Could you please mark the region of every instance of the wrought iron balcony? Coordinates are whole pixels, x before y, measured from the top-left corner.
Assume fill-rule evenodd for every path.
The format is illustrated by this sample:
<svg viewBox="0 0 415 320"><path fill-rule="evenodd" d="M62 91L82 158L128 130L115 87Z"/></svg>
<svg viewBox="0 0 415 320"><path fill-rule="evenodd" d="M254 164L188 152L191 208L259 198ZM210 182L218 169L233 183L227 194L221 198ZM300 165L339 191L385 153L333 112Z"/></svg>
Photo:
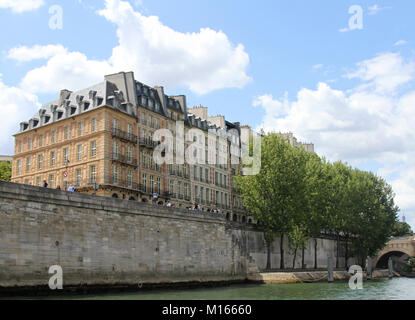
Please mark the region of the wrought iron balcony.
<svg viewBox="0 0 415 320"><path fill-rule="evenodd" d="M142 146L149 148L154 148L160 144L160 142L156 142L150 139L144 138L140 138L139 141L139 145Z"/></svg>
<svg viewBox="0 0 415 320"><path fill-rule="evenodd" d="M133 134L123 131L119 129L113 128L112 131L112 136L115 137L116 137L122 140L134 143L137 143L137 136Z"/></svg>
<svg viewBox="0 0 415 320"><path fill-rule="evenodd" d="M130 157L125 156L118 153L112 153L111 157L112 161L116 161L122 164L128 165L136 167L138 166L137 161L137 159Z"/></svg>

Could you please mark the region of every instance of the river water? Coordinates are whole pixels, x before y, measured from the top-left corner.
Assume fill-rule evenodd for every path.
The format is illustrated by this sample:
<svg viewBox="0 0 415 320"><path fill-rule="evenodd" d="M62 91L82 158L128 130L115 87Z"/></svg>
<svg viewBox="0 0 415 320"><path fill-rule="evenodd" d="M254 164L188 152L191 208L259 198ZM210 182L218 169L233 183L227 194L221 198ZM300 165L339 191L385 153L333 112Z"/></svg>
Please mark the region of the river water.
<svg viewBox="0 0 415 320"><path fill-rule="evenodd" d="M59 299L69 299L94 300L98 299L125 300L415 300L415 278L395 278L391 279L380 279L364 282L362 290L351 290L347 282L325 283L327 282L315 283L269 284L258 284L236 285L224 287L197 289L140 291L131 293L108 294L73 296L67 296L57 298ZM47 299L56 299L56 298L50 297Z"/></svg>

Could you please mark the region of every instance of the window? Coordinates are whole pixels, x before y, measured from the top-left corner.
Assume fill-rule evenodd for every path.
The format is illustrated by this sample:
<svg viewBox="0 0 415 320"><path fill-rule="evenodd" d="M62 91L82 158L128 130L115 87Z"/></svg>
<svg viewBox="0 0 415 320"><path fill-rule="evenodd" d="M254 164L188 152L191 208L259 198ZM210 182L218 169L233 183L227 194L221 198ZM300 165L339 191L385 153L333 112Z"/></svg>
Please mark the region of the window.
<svg viewBox="0 0 415 320"><path fill-rule="evenodd" d="M142 124L145 125L146 125L146 117L145 112L142 112Z"/></svg>
<svg viewBox="0 0 415 320"><path fill-rule="evenodd" d="M118 167L115 165L113 165L113 182L114 184L118 184Z"/></svg>
<svg viewBox="0 0 415 320"><path fill-rule="evenodd" d="M77 148L77 160L80 161L82 160L82 145L78 145Z"/></svg>
<svg viewBox="0 0 415 320"><path fill-rule="evenodd" d="M224 175L224 188L227 188L227 175Z"/></svg>
<svg viewBox="0 0 415 320"><path fill-rule="evenodd" d="M203 169L201 166L199 169L199 175L201 182L203 178Z"/></svg>
<svg viewBox="0 0 415 320"><path fill-rule="evenodd" d="M158 193L159 195L160 191L161 183L161 179L158 177L156 180L156 193Z"/></svg>
<svg viewBox="0 0 415 320"><path fill-rule="evenodd" d="M91 144L91 157L95 157L97 153L96 141L92 141Z"/></svg>
<svg viewBox="0 0 415 320"><path fill-rule="evenodd" d="M118 120L117 119L113 119L113 130L119 129L118 128Z"/></svg>
<svg viewBox="0 0 415 320"><path fill-rule="evenodd" d="M209 189L206 189L206 200L209 204L210 200L210 193Z"/></svg>
<svg viewBox="0 0 415 320"><path fill-rule="evenodd" d="M78 185L78 188L81 184L81 169L76 169L76 179L75 183L77 187Z"/></svg>
<svg viewBox="0 0 415 320"><path fill-rule="evenodd" d="M208 184L210 180L209 177L209 169L205 169L205 179Z"/></svg>
<svg viewBox="0 0 415 320"><path fill-rule="evenodd" d="M194 178L196 181L197 177L197 168L198 167L194 166Z"/></svg>
<svg viewBox="0 0 415 320"><path fill-rule="evenodd" d="M127 149L127 158L128 162L131 162L132 160L132 150L131 146L128 146Z"/></svg>
<svg viewBox="0 0 415 320"><path fill-rule="evenodd" d="M52 132L52 138L51 136L52 143L56 143L57 137L57 131L56 130Z"/></svg>
<svg viewBox="0 0 415 320"><path fill-rule="evenodd" d="M41 135L39 137L39 145L41 148L44 144L44 137L45 136Z"/></svg>
<svg viewBox="0 0 415 320"><path fill-rule="evenodd" d="M36 186L41 187L41 177L37 177L36 180Z"/></svg>
<svg viewBox="0 0 415 320"><path fill-rule="evenodd" d="M21 153L22 151L22 146L23 144L21 140L18 144L18 152Z"/></svg>
<svg viewBox="0 0 415 320"><path fill-rule="evenodd" d="M146 192L147 192L147 174L145 173L143 173L142 180L143 186L143 190L141 191Z"/></svg>
<svg viewBox="0 0 415 320"><path fill-rule="evenodd" d="M131 136L132 132L132 125L130 124L127 125L127 130L128 136Z"/></svg>
<svg viewBox="0 0 415 320"><path fill-rule="evenodd" d="M159 123L159 119L155 118L155 125L156 129L159 129L160 127Z"/></svg>
<svg viewBox="0 0 415 320"><path fill-rule="evenodd" d="M53 167L54 167L56 160L56 156L55 151L52 151L50 154L50 166Z"/></svg>
<svg viewBox="0 0 415 320"><path fill-rule="evenodd" d="M69 149L67 148L66 147L63 151L63 160L65 165L67 165L69 162Z"/></svg>
<svg viewBox="0 0 415 320"><path fill-rule="evenodd" d="M196 200L197 199L199 198L199 191L198 186L195 186L195 196L194 194Z"/></svg>
<svg viewBox="0 0 415 320"><path fill-rule="evenodd" d="M147 155L146 157L146 152L143 152L142 155L142 167L145 168L146 168L146 159Z"/></svg>
<svg viewBox="0 0 415 320"><path fill-rule="evenodd" d="M154 176L151 175L150 178L150 193L154 193Z"/></svg>
<svg viewBox="0 0 415 320"><path fill-rule="evenodd" d="M115 141L113 141L113 158L116 159L118 158L118 143Z"/></svg>
<svg viewBox="0 0 415 320"><path fill-rule="evenodd" d="M31 157L28 157L26 160L26 172L30 171L31 167Z"/></svg>
<svg viewBox="0 0 415 320"><path fill-rule="evenodd" d="M95 118L93 118L91 124L91 131L93 132L97 131L97 119Z"/></svg>
<svg viewBox="0 0 415 320"><path fill-rule="evenodd" d="M38 169L42 169L43 167L43 155L39 155L38 158Z"/></svg>
<svg viewBox="0 0 415 320"><path fill-rule="evenodd" d="M52 174L50 175L49 176L49 188L54 188L54 175Z"/></svg>
<svg viewBox="0 0 415 320"><path fill-rule="evenodd" d="M186 182L184 185L184 196L186 200L188 197L188 185Z"/></svg>
<svg viewBox="0 0 415 320"><path fill-rule="evenodd" d="M131 188L132 186L132 172L130 168L127 173L127 177L128 187Z"/></svg>
<svg viewBox="0 0 415 320"><path fill-rule="evenodd" d="M96 183L96 167L95 165L91 165L90 168L90 183Z"/></svg>
<svg viewBox="0 0 415 320"><path fill-rule="evenodd" d="M152 169L153 169L153 154L151 153L149 153L149 168Z"/></svg>
<svg viewBox="0 0 415 320"><path fill-rule="evenodd" d="M69 140L70 138L70 131L71 131L69 126L67 127L65 127L65 140Z"/></svg>
<svg viewBox="0 0 415 320"><path fill-rule="evenodd" d="M17 160L17 174L20 174L21 172L21 167L22 163L21 160Z"/></svg>
<svg viewBox="0 0 415 320"><path fill-rule="evenodd" d="M83 122L79 122L78 127L78 136L82 136L83 134Z"/></svg>
<svg viewBox="0 0 415 320"><path fill-rule="evenodd" d="M28 141L28 150L32 150L32 138L29 138Z"/></svg>
<svg viewBox="0 0 415 320"><path fill-rule="evenodd" d="M148 125L149 127L153 127L153 125L152 116L150 115L148 115Z"/></svg>
<svg viewBox="0 0 415 320"><path fill-rule="evenodd" d="M172 196L174 193L174 181L172 180L170 180L169 187L169 192Z"/></svg>

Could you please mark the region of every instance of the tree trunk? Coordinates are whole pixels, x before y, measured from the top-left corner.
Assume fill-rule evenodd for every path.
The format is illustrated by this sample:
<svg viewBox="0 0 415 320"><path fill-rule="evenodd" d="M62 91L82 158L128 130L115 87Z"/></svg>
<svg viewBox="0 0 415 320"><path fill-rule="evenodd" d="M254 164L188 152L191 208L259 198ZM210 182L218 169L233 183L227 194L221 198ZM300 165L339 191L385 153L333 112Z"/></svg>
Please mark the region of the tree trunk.
<svg viewBox="0 0 415 320"><path fill-rule="evenodd" d="M266 268L267 270L271 270L271 243L267 243L267 261Z"/></svg>
<svg viewBox="0 0 415 320"><path fill-rule="evenodd" d="M305 247L303 247L302 250L302 269L305 269Z"/></svg>
<svg viewBox="0 0 415 320"><path fill-rule="evenodd" d="M336 255L336 268L339 268L339 262L340 246L340 236L341 235L337 234L337 248L336 252L337 250Z"/></svg>
<svg viewBox="0 0 415 320"><path fill-rule="evenodd" d="M347 271L348 269L348 237L346 238L345 249L345 267Z"/></svg>
<svg viewBox="0 0 415 320"><path fill-rule="evenodd" d="M316 237L314 247L315 247L314 250L315 248L314 253L314 268L317 269L318 267L318 259L317 250L318 244L318 240Z"/></svg>
<svg viewBox="0 0 415 320"><path fill-rule="evenodd" d="M282 233L281 237L280 246L280 268L282 271L285 267L283 266L285 265L284 262L284 255L283 240L284 236Z"/></svg>
<svg viewBox="0 0 415 320"><path fill-rule="evenodd" d="M296 256L297 254L298 247L297 245L294 251L293 265L293 269L295 269Z"/></svg>

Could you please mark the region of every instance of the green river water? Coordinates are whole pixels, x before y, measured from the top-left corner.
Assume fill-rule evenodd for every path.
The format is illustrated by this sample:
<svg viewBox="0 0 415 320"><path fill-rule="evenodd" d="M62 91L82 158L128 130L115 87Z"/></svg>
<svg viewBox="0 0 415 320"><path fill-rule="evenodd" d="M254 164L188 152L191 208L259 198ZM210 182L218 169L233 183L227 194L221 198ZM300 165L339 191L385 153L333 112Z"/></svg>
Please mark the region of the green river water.
<svg viewBox="0 0 415 320"><path fill-rule="evenodd" d="M392 279L380 279L364 282L362 290L351 290L347 282L325 283L327 282L315 283L269 284L257 284L235 285L224 287L198 289L139 291L132 293L107 294L51 297L45 299L62 299L101 300L105 299L116 300L415 300L415 278L394 278Z"/></svg>

